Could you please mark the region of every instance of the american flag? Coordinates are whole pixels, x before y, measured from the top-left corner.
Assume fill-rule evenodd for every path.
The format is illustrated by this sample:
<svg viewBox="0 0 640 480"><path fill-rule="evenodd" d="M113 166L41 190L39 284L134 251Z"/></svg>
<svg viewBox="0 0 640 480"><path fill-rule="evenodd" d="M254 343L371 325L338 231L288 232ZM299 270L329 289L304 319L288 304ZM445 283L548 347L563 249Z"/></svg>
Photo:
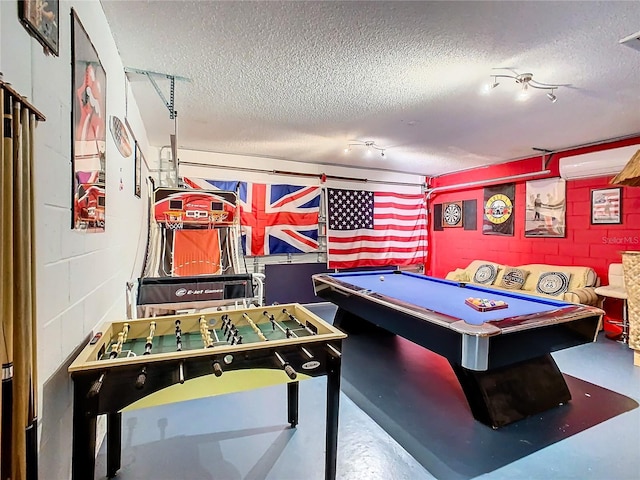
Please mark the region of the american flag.
<svg viewBox="0 0 640 480"><path fill-rule="evenodd" d="M387 192L371 192L328 188L327 192L328 224L328 267L338 269L368 266L404 266L424 263L427 255L427 225L426 202L424 195L418 194L402 194Z"/></svg>
<svg viewBox="0 0 640 480"><path fill-rule="evenodd" d="M237 191L240 205L240 220L244 251L249 256L261 256L273 254L302 253L314 252L318 250L318 216L320 200L320 188L313 186L298 186L282 184L271 185L232 181L219 181L194 178L184 178L183 182L193 188L216 189L231 191Z"/></svg>
<svg viewBox="0 0 640 480"><path fill-rule="evenodd" d="M600 191L597 190L593 191L593 200L592 215L594 221L607 221L618 220L620 217L620 190L616 188L617 189L607 189Z"/></svg>

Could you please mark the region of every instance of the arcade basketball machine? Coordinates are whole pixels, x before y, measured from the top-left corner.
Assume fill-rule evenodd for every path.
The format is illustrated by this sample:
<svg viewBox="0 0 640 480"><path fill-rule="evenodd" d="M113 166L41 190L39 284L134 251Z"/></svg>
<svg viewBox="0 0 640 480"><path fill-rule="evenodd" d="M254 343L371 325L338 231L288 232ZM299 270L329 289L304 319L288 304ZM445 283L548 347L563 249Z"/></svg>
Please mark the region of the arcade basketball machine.
<svg viewBox="0 0 640 480"><path fill-rule="evenodd" d="M261 274L247 273L239 248L240 229L237 196L235 192L212 190L188 190L175 188L159 187L153 190L150 200L149 231L146 257L142 275L137 281L129 284L129 318L170 314L182 310L198 310L206 308L257 304L262 305L263 278Z"/></svg>

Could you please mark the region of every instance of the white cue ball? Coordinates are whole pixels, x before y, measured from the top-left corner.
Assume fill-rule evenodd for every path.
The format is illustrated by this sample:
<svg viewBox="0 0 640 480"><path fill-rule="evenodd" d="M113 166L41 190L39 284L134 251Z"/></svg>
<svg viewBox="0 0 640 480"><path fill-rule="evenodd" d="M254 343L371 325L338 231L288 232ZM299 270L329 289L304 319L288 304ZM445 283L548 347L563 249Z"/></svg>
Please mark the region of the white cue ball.
<svg viewBox="0 0 640 480"><path fill-rule="evenodd" d="M384 276L380 276L380 281L384 281Z"/></svg>

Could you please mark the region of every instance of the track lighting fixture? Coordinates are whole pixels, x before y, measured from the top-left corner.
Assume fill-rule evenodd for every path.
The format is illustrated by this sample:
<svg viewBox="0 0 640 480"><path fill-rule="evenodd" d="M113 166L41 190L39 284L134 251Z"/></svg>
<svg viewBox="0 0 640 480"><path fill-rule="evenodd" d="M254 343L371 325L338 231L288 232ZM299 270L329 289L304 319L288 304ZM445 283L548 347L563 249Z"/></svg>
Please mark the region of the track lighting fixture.
<svg viewBox="0 0 640 480"><path fill-rule="evenodd" d="M516 83L521 86L520 92L518 96L519 100L525 100L529 98L530 91L529 88L544 90L550 90L550 92L546 94L547 98L553 103L557 102L557 97L554 92L561 85L543 83L533 80L533 73L518 73L511 69L493 69L496 70L502 70L505 72L499 73L495 73L490 75L492 82L485 85L484 92L488 93L501 84L498 81L499 78L507 78L514 79Z"/></svg>
<svg viewBox="0 0 640 480"><path fill-rule="evenodd" d="M349 153L352 146L361 146L367 148L367 155L373 154L373 150L380 151L381 158L385 156L385 149L376 145L374 141L353 141L347 145L347 146L344 150L345 153Z"/></svg>

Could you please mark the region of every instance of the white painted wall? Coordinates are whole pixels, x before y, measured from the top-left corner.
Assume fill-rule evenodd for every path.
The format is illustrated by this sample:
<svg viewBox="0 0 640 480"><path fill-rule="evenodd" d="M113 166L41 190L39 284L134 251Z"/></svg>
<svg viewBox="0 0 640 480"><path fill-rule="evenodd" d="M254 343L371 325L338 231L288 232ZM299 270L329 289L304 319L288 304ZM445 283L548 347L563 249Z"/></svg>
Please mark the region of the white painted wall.
<svg viewBox="0 0 640 480"><path fill-rule="evenodd" d="M40 465L41 478L62 479L70 477L71 423L71 383L65 369L72 354L101 323L125 318L125 282L140 275L146 239L146 186L143 181L142 200L133 196L133 156L125 160L118 152L111 136L107 132L106 211L106 233L84 233L71 229L71 81L70 8L75 8L97 51L107 75L107 115L127 118L147 157L158 154L148 147L145 131L134 99L130 95L125 113L125 77L123 67L99 1L60 1L60 57L46 56L40 44L28 34L18 20L16 1L0 1L0 70L17 91L25 95L48 119L38 125L36 133L35 198L36 202L38 362ZM124 189L119 189L121 177ZM147 174L143 169L143 180Z"/></svg>

